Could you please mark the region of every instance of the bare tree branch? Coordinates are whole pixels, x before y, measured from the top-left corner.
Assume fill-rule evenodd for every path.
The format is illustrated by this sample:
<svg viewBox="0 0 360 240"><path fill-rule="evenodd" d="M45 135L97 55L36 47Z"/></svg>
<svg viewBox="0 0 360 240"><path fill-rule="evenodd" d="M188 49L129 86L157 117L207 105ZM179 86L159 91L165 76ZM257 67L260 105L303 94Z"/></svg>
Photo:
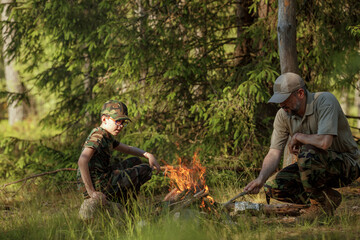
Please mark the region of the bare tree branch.
<svg viewBox="0 0 360 240"><path fill-rule="evenodd" d="M42 173L33 175L16 181L4 184L1 188L4 188L10 185L25 181L30 180L28 179L36 178L41 176L48 175L56 173L63 171L75 171L78 169L68 168L61 168L63 169L58 169L53 171L47 172Z"/></svg>

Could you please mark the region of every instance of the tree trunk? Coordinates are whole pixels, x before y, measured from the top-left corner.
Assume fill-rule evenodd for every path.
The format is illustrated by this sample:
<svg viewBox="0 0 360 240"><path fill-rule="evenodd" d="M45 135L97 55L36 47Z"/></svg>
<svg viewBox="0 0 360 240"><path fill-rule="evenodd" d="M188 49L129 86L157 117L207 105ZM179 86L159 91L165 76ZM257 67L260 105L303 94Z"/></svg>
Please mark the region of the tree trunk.
<svg viewBox="0 0 360 240"><path fill-rule="evenodd" d="M296 1L288 0L278 0L278 23L277 27L278 35L278 43L280 60L281 74L288 72L299 73L297 58L296 41Z"/></svg>
<svg viewBox="0 0 360 240"><path fill-rule="evenodd" d="M12 56L7 53L7 49L12 41L12 33L9 32L10 30L7 25L4 24L2 28L3 48L4 64L4 68L6 83L6 88L9 93L23 93L25 89L20 80L19 75L15 68L15 59L11 60ZM8 108L8 121L9 125L14 125L16 122L21 121L25 118L25 107L23 102L19 102L19 100L16 100L11 103L9 103ZM1 2L4 6L1 17L3 21L9 21L8 7L10 2L2 0Z"/></svg>
<svg viewBox="0 0 360 240"><path fill-rule="evenodd" d="M260 19L266 18L268 16L269 8L269 4L273 3L272 2L272 0L268 1L270 0L262 0L259 2L259 6L258 15Z"/></svg>
<svg viewBox="0 0 360 240"><path fill-rule="evenodd" d="M268 17L269 9L269 5L273 3L270 2L275 0L262 0L259 2L258 11L258 15L259 19L264 19ZM262 39L259 43L259 45L258 49L262 49L264 45L264 41ZM266 53L263 51L259 51L259 54L263 56Z"/></svg>
<svg viewBox="0 0 360 240"><path fill-rule="evenodd" d="M138 16L140 19L140 25L139 30L142 41L142 43L146 43L147 39L146 38L146 15L145 10L141 1L142 0L137 0L138 8ZM146 61L141 61L140 64L140 76L141 84L144 84L148 73L148 70ZM145 49L148 47L144 45L142 48Z"/></svg>
<svg viewBox="0 0 360 240"><path fill-rule="evenodd" d="M84 77L83 84L84 82L85 98L86 103L87 103L93 100L93 92L94 84L95 86L94 80L91 76L92 67L91 66L91 60L89 55L86 51L86 53L84 53L84 62L85 60L83 71ZM87 112L85 114L85 121L87 125L91 125L97 121L91 113Z"/></svg>
<svg viewBox="0 0 360 240"><path fill-rule="evenodd" d="M278 35L278 44L280 61L281 73L291 72L299 74L298 62L297 61L296 38L296 1L288 0L278 0L278 23L277 27ZM285 146L283 161L283 167L286 167L294 162L294 157L288 150L288 145Z"/></svg>
<svg viewBox="0 0 360 240"><path fill-rule="evenodd" d="M290 135L289 137L285 147L283 157L283 165L282 167L284 168L296 162L297 160L297 159L296 155L290 153L288 145L290 141Z"/></svg>
<svg viewBox="0 0 360 240"><path fill-rule="evenodd" d="M235 1L236 5L236 9L235 12L236 16L237 34L237 43L235 47L234 56L234 64L235 66L239 66L243 64L246 64L247 62L250 58L250 53L249 49L250 43L250 39L245 40L241 40L243 32L244 32L244 27L250 25L253 19L249 13L248 9L251 3L247 0L237 0Z"/></svg>
<svg viewBox="0 0 360 240"><path fill-rule="evenodd" d="M141 41L141 49L143 49L146 53L147 49L147 45L146 47L147 42L146 33L146 23L147 25L146 18L146 13L143 5L142 0L136 0L136 3L138 7L137 12L137 16L139 19L138 32L139 30ZM139 101L142 105L143 104L147 101L145 100L146 92L145 88L146 84L146 80L148 72L148 68L146 60L144 60L148 57L146 57L142 59L139 59L139 70L140 68L139 77L139 82L138 82L140 89L140 96Z"/></svg>
<svg viewBox="0 0 360 240"><path fill-rule="evenodd" d="M350 114L349 113L348 104L348 90L346 88L342 88L340 97L339 102L343 111L345 114L346 115Z"/></svg>
<svg viewBox="0 0 360 240"><path fill-rule="evenodd" d="M355 98L354 103L357 110L357 113L359 117L360 115L360 82L359 80L355 89ZM360 128L360 119L357 119L357 128Z"/></svg>

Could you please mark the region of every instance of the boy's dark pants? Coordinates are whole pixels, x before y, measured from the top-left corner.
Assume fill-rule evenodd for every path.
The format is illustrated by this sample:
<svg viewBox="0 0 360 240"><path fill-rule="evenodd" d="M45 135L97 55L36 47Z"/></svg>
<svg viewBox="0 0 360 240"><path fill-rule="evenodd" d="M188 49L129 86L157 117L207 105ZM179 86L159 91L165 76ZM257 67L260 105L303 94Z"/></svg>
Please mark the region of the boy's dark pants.
<svg viewBox="0 0 360 240"><path fill-rule="evenodd" d="M150 179L152 175L152 170L148 164L142 163L140 159L136 157L132 157L125 160L120 162L120 161L110 167L108 171L104 173L98 173L94 171L90 171L91 178L94 186L95 190L103 193L107 196L107 200L115 202L125 203L130 197L136 198L136 195L140 189L140 186ZM78 177L79 185L79 190L83 192L85 199L90 198L80 177Z"/></svg>
<svg viewBox="0 0 360 240"><path fill-rule="evenodd" d="M264 188L268 202L272 198L281 201L299 204L306 204L310 203L309 198L316 200L322 196L318 194L324 189L329 188L338 188L348 185L359 177L360 172L358 167L351 164L342 154L331 151L326 152L318 149L310 145L304 145L301 149L297 162L286 167L275 174L265 183Z"/></svg>
<svg viewBox="0 0 360 240"><path fill-rule="evenodd" d="M115 202L125 202L131 197L136 198L136 195L139 191L141 186L146 182L151 179L152 174L152 170L148 164L142 163L140 159L136 157L132 157L120 162L119 162L111 166L112 170L110 174L108 182L105 191L105 193L109 199Z"/></svg>

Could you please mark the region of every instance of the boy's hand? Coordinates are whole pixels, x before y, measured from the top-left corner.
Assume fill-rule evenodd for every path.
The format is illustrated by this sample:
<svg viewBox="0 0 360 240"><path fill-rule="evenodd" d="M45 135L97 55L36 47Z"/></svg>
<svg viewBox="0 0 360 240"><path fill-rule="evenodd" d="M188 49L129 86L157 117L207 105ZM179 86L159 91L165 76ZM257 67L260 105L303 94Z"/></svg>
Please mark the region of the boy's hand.
<svg viewBox="0 0 360 240"><path fill-rule="evenodd" d="M156 168L157 172L156 171L157 175L160 171L160 166L157 161L155 157L150 153L146 152L145 154L144 152L144 157L145 157L149 160L149 164L152 169Z"/></svg>
<svg viewBox="0 0 360 240"><path fill-rule="evenodd" d="M101 192L93 191L95 192L92 192L90 196L91 198L97 200L95 201L100 201L100 202L103 206L106 205L107 202L105 194L104 194Z"/></svg>

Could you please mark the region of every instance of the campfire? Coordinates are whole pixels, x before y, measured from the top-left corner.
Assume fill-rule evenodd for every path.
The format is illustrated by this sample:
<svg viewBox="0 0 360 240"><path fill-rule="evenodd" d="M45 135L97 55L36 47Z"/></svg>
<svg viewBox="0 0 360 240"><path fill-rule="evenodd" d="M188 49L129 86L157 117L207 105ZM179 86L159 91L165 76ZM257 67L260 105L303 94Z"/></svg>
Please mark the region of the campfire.
<svg viewBox="0 0 360 240"><path fill-rule="evenodd" d="M249 210L270 215L274 214L277 215L298 216L300 214L300 210L309 207L308 205L286 204L266 204L247 202L235 202L236 199L247 194L245 191L239 194L225 203L217 203L210 195L208 186L206 184L205 176L206 168L201 165L200 161L195 153L190 163L184 163L180 157L178 160L178 166L172 166L163 161L165 165L164 170L164 175L170 179L170 189L168 194L164 198L162 202L169 207L170 212L178 212L185 208L192 206L197 207L208 213L213 213L219 217L219 211L231 212L235 214Z"/></svg>
<svg viewBox="0 0 360 240"><path fill-rule="evenodd" d="M198 203L199 207L206 211L211 211L212 207L215 202L213 198L209 195L209 189L206 183L205 177L206 169L205 167L201 165L200 161L197 156L197 153L195 153L190 163L186 164L183 163L181 158L178 158L178 165L175 167L170 165L165 162L165 168L164 175L170 179L170 191L165 197L163 201L169 202L169 206L174 207L174 209L184 208L193 204Z"/></svg>

